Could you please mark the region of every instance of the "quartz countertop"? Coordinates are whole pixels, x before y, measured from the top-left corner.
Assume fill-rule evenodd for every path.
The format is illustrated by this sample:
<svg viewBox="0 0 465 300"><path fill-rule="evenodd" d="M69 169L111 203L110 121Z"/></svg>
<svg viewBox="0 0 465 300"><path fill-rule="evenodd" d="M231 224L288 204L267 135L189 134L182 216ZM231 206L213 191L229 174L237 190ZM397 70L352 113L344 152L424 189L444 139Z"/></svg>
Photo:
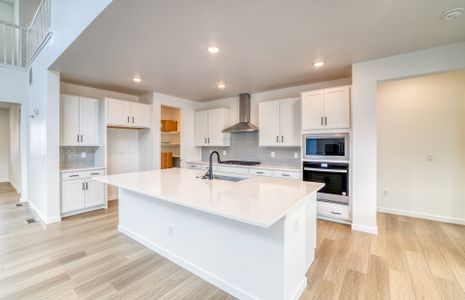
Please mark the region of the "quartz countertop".
<svg viewBox="0 0 465 300"><path fill-rule="evenodd" d="M97 166L73 165L65 165L60 167L60 172L62 173L69 172L73 172L88 171L100 169L105 169L105 167L101 166Z"/></svg>
<svg viewBox="0 0 465 300"><path fill-rule="evenodd" d="M267 228L282 218L294 207L305 201L306 197L319 190L325 185L320 183L281 179L271 177L231 174L226 175L237 177L246 177L245 180L234 182L215 179L211 181L197 178L204 175L205 171L177 168L159 170L93 177L94 179L124 189L155 198L154 201L165 201L256 226Z"/></svg>
<svg viewBox="0 0 465 300"><path fill-rule="evenodd" d="M270 169L284 171L300 171L302 167L291 164L277 164L265 163L261 163L257 165L244 165L226 164L222 164L215 162L212 164L216 166L238 167L247 168L266 169ZM187 163L200 164L206 164L207 166L208 162L207 161L193 160L189 160L185 162Z"/></svg>

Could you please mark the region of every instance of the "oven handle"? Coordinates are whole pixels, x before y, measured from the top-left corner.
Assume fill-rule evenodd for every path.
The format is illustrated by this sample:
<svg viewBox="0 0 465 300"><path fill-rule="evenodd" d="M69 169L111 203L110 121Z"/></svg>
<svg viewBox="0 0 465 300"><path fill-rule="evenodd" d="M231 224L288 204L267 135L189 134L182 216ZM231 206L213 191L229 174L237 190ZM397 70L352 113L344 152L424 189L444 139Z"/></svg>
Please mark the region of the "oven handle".
<svg viewBox="0 0 465 300"><path fill-rule="evenodd" d="M305 171L315 171L319 172L336 173L347 173L347 170L335 169L328 169L312 168L304 168Z"/></svg>

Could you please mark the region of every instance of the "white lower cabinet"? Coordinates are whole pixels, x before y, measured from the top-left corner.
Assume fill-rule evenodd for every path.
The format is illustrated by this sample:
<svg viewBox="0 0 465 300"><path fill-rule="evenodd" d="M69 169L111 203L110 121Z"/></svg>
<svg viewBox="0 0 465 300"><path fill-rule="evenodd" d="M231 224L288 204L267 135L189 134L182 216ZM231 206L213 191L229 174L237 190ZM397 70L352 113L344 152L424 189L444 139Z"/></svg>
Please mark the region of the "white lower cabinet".
<svg viewBox="0 0 465 300"><path fill-rule="evenodd" d="M301 172L296 170L297 171L274 169L269 169L254 167L241 166L221 165L213 165L213 170L219 172L233 173L244 174L248 174L256 176L265 176L278 178L293 179L301 179ZM194 162L192 163L187 163L186 167L190 169L203 169L208 170L208 163Z"/></svg>
<svg viewBox="0 0 465 300"><path fill-rule="evenodd" d="M95 209L101 209L106 203L105 184L92 179L92 176L104 175L104 170L72 172L62 174L61 195L61 211L62 215L70 215Z"/></svg>
<svg viewBox="0 0 465 300"><path fill-rule="evenodd" d="M319 201L317 201L317 206L318 216L322 217L323 218L328 218L333 220L348 221L350 220L350 212L349 205L329 202Z"/></svg>
<svg viewBox="0 0 465 300"><path fill-rule="evenodd" d="M275 170L273 176L277 178L297 179L300 179L300 172L294 171L283 171Z"/></svg>

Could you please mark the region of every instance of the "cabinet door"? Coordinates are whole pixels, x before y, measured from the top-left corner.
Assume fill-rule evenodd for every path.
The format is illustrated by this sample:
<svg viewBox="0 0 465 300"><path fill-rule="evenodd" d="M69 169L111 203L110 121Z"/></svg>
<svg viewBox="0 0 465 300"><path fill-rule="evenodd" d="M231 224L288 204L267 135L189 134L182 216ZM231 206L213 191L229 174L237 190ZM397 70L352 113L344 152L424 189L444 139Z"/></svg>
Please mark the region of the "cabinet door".
<svg viewBox="0 0 465 300"><path fill-rule="evenodd" d="M259 103L259 146L275 146L279 144L281 140L279 129L280 129L279 123L280 113L280 101L270 101L268 102L263 102Z"/></svg>
<svg viewBox="0 0 465 300"><path fill-rule="evenodd" d="M94 180L90 179L86 181L86 195L85 206L87 207L91 207L95 206L102 205L105 203L105 184Z"/></svg>
<svg viewBox="0 0 465 300"><path fill-rule="evenodd" d="M149 128L151 127L152 117L151 119L152 113L152 106L147 104L139 103L132 103L132 107L131 109L132 115L130 121L132 126L140 128Z"/></svg>
<svg viewBox="0 0 465 300"><path fill-rule="evenodd" d="M323 122L324 104L324 90L318 90L302 94L302 112L301 116L302 124L302 130L320 129L324 128Z"/></svg>
<svg viewBox="0 0 465 300"><path fill-rule="evenodd" d="M78 180L70 180L62 182L62 186L61 213L65 213L85 208L85 182L82 178Z"/></svg>
<svg viewBox="0 0 465 300"><path fill-rule="evenodd" d="M327 89L325 91L324 112L325 110L326 123L325 128L335 128L339 129L346 128L350 128L350 87L341 87L339 88Z"/></svg>
<svg viewBox="0 0 465 300"><path fill-rule="evenodd" d="M301 142L301 127L300 129L301 123L300 118L301 114L300 105L300 99L286 99L280 101L280 120L281 130L280 145L285 146L299 146L300 148Z"/></svg>
<svg viewBox="0 0 465 300"><path fill-rule="evenodd" d="M224 133L221 131L229 126L229 110L221 108L219 109L213 109L208 111L208 131L207 142L208 146L229 146L230 144L229 140L230 134L228 133Z"/></svg>
<svg viewBox="0 0 465 300"><path fill-rule="evenodd" d="M80 97L80 114L79 121L80 125L81 145L84 146L98 146L99 144L99 109L99 100L95 99L87 98Z"/></svg>
<svg viewBox="0 0 465 300"><path fill-rule="evenodd" d="M108 102L108 125L121 126L130 126L131 104L131 102L123 101L119 100L109 99Z"/></svg>
<svg viewBox="0 0 465 300"><path fill-rule="evenodd" d="M208 131L208 112L206 111L195 112L195 145L198 146L203 146L207 145Z"/></svg>
<svg viewBox="0 0 465 300"><path fill-rule="evenodd" d="M61 95L60 114L60 121L61 125L60 132L61 140L60 144L63 146L75 146L79 145L79 106L79 97L75 96L65 95Z"/></svg>

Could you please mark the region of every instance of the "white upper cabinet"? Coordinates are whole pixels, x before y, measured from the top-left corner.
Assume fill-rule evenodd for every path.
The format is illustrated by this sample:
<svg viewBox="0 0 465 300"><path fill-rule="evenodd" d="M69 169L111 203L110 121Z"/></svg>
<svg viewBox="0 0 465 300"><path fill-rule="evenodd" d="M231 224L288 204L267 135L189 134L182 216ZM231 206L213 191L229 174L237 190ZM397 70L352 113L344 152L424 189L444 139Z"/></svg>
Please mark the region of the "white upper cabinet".
<svg viewBox="0 0 465 300"><path fill-rule="evenodd" d="M301 131L300 126L300 101L297 97L290 99L286 99L263 102L259 103L259 146L300 146L300 135Z"/></svg>
<svg viewBox="0 0 465 300"><path fill-rule="evenodd" d="M149 128L151 127L152 117L152 109L150 104L137 103L113 99L107 99L108 103L108 121L107 125L117 127Z"/></svg>
<svg viewBox="0 0 465 300"><path fill-rule="evenodd" d="M60 132L60 144L63 146L99 146L99 100L88 98L69 95L61 95L61 100L60 111L61 109L60 120L61 125Z"/></svg>
<svg viewBox="0 0 465 300"><path fill-rule="evenodd" d="M95 99L87 98L80 97L79 110L79 118L81 138L81 146L94 146L99 144L99 100Z"/></svg>
<svg viewBox="0 0 465 300"><path fill-rule="evenodd" d="M131 119L132 123L132 126L142 128L150 128L152 119L151 117L152 113L151 106L147 104L137 103L132 103L132 107L131 111L132 113Z"/></svg>
<svg viewBox="0 0 465 300"><path fill-rule="evenodd" d="M114 99L108 99L108 125L115 126L130 126L131 103L127 101L116 100Z"/></svg>
<svg viewBox="0 0 465 300"><path fill-rule="evenodd" d="M302 93L302 130L327 129L350 129L350 86L344 86L333 88L306 92Z"/></svg>
<svg viewBox="0 0 465 300"><path fill-rule="evenodd" d="M222 130L226 128L230 125L230 114L229 109L223 108L218 108L204 111L200 111L195 113L195 146L230 146L230 133L223 133Z"/></svg>
<svg viewBox="0 0 465 300"><path fill-rule="evenodd" d="M280 140L279 125L280 112L279 111L279 101L271 101L267 102L263 102L259 103L259 146L274 146L278 145Z"/></svg>

